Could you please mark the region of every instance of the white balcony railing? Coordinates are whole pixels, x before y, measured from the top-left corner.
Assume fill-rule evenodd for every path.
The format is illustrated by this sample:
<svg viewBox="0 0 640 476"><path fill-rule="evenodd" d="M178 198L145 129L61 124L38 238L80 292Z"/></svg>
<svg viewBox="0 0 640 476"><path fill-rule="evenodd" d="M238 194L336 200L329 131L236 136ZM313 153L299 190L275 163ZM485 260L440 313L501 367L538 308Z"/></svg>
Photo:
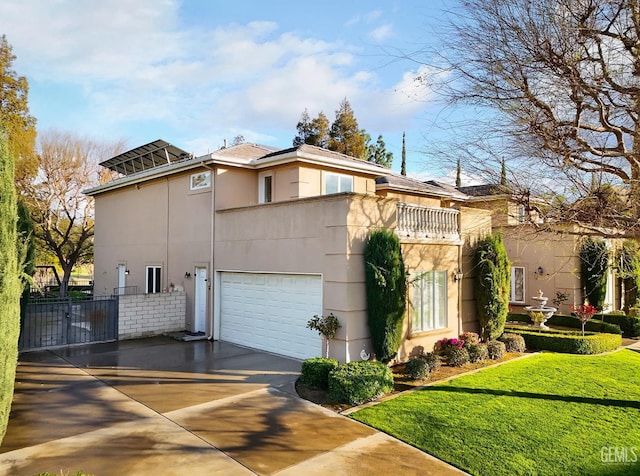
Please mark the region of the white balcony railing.
<svg viewBox="0 0 640 476"><path fill-rule="evenodd" d="M437 240L460 241L459 222L459 210L421 206L399 202L397 205L397 233L399 237L426 240Z"/></svg>

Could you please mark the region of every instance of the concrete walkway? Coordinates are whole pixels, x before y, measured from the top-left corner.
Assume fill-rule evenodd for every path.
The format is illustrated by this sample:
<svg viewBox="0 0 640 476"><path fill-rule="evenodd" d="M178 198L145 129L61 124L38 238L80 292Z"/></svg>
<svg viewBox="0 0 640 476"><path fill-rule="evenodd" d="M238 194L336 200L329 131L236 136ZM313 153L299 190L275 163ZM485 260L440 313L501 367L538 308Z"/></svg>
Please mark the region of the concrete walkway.
<svg viewBox="0 0 640 476"><path fill-rule="evenodd" d="M464 473L398 440L299 398L294 388L301 362L219 342L179 342L164 337L22 354L18 370L15 395L7 433L0 449L0 474L28 476L47 471L56 474L74 474L78 471L95 475L202 475L219 474L303 475L337 474L353 475L390 474L451 475Z"/></svg>

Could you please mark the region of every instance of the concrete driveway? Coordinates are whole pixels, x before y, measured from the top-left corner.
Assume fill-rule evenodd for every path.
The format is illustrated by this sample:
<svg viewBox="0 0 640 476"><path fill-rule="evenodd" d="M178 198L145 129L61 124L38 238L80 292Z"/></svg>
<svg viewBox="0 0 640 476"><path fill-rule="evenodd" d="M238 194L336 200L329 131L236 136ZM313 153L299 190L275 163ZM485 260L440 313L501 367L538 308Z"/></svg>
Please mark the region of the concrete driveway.
<svg viewBox="0 0 640 476"><path fill-rule="evenodd" d="M463 473L436 459L391 437L299 398L293 388L300 369L299 361L219 342L181 342L162 337L21 354L16 384L16 391L7 433L0 449L0 474L28 476L47 471L57 474L73 474L78 471L96 475L148 475L273 474L283 475L344 474L407 474L438 475Z"/></svg>

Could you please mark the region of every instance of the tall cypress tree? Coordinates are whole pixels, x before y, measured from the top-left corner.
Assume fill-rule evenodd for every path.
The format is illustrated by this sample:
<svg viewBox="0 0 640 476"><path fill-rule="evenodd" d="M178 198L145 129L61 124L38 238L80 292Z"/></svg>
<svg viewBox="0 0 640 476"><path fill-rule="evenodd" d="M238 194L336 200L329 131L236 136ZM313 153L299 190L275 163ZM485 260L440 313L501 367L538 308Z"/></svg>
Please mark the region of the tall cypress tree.
<svg viewBox="0 0 640 476"><path fill-rule="evenodd" d="M14 177L15 172L13 156L8 152L5 138L0 135L0 443L6 431L13 395L18 353L18 345L20 314L21 275L18 254L17 219L17 204Z"/></svg>
<svg viewBox="0 0 640 476"><path fill-rule="evenodd" d="M402 145L402 154L401 159L402 157L401 166L401 175L406 176L407 172L406 171L406 149L405 136L405 132L403 132Z"/></svg>
<svg viewBox="0 0 640 476"><path fill-rule="evenodd" d="M483 340L490 340L498 338L503 332L508 312L510 291L510 265L501 234L488 236L479 242L474 253L474 268L476 272L475 284L477 308L481 327L481 333Z"/></svg>
<svg viewBox="0 0 640 476"><path fill-rule="evenodd" d="M398 237L390 230L383 229L372 232L364 251L368 322L373 346L377 359L385 363L394 358L400 345L402 336L402 328L406 305L406 273Z"/></svg>
<svg viewBox="0 0 640 476"><path fill-rule="evenodd" d="M580 250L581 268L581 279L585 295L585 299L599 310L603 310L605 302L607 279L609 263L609 253L606 243L602 240L598 240L588 237L583 243Z"/></svg>

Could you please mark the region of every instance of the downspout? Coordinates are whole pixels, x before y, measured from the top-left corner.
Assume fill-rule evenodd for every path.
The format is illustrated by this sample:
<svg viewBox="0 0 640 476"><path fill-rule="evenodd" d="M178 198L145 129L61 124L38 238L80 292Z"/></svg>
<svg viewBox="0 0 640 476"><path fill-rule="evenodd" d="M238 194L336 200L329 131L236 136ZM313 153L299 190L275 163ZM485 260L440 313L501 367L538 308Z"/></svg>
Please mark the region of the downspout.
<svg viewBox="0 0 640 476"><path fill-rule="evenodd" d="M463 299L462 294L464 277L462 264L463 256L463 245L464 241L462 235L462 214L459 208L458 221L458 230L460 237L460 243L458 246L458 268L457 272L461 273L462 279L457 279L458 289L458 335L461 335L463 331L462 329L463 325Z"/></svg>
<svg viewBox="0 0 640 476"><path fill-rule="evenodd" d="M201 165L205 168L211 171L211 220L210 243L210 266L207 283L208 299L209 322L211 329L208 340L213 340L215 335L214 326L215 308L214 304L215 284L213 287L211 283L215 283L214 264L215 232L215 199L216 189L215 185L217 169L201 162Z"/></svg>
<svg viewBox="0 0 640 476"><path fill-rule="evenodd" d="M166 239L165 252L166 272L164 278L167 285L164 289L169 290L169 275L170 271L169 262L169 250L170 242L169 244L170 232L170 194L169 177L165 177L166 189L167 200L166 213Z"/></svg>

